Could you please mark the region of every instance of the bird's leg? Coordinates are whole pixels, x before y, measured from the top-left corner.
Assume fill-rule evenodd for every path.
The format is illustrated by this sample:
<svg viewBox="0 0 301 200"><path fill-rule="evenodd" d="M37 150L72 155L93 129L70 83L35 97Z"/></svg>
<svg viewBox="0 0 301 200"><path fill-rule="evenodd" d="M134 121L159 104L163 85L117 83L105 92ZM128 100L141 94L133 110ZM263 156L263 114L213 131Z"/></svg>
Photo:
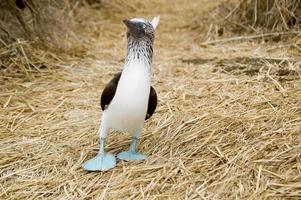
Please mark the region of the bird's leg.
<svg viewBox="0 0 301 200"><path fill-rule="evenodd" d="M117 157L119 159L127 161L136 160L146 160L147 158L148 157L144 155L137 152L137 145L138 137L134 136L133 135L132 140L129 150L130 151L125 151L118 154Z"/></svg>
<svg viewBox="0 0 301 200"><path fill-rule="evenodd" d="M132 140L130 146L129 151L136 152L137 144L137 142L138 138L134 136L133 135Z"/></svg>
<svg viewBox="0 0 301 200"><path fill-rule="evenodd" d="M104 148L105 143L106 139L107 138L104 138L100 137L99 146L98 156L99 155L103 155L105 153Z"/></svg>
<svg viewBox="0 0 301 200"><path fill-rule="evenodd" d="M109 153L105 153L104 148L106 137L109 130L104 126L101 126L99 133L100 137L100 141L99 142L100 145L98 154L93 158L92 159L87 161L83 166L84 169L88 171L105 171L115 167L116 165L116 160L115 156Z"/></svg>

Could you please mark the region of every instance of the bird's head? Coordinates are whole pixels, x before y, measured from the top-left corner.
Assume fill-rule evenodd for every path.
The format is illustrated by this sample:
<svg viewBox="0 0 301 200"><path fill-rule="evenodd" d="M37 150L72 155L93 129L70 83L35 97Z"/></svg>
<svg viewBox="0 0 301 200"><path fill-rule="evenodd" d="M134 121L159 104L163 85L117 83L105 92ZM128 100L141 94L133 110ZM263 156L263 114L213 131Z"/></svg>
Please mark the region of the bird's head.
<svg viewBox="0 0 301 200"><path fill-rule="evenodd" d="M152 41L153 43L154 38L155 30L159 22L160 17L158 16L156 17L155 17L150 21L143 19L138 18L134 18L130 20L125 19L123 22L127 27L127 37L136 40L146 40L148 39Z"/></svg>

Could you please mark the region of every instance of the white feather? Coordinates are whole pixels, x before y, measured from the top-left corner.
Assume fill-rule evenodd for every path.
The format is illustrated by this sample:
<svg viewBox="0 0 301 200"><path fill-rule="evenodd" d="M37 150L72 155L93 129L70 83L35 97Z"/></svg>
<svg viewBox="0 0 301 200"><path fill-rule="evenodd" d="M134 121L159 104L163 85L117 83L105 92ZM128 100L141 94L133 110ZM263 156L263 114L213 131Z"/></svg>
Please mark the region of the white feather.
<svg viewBox="0 0 301 200"><path fill-rule="evenodd" d="M136 22L141 22L146 23L146 20L141 18L134 18L129 21Z"/></svg>
<svg viewBox="0 0 301 200"><path fill-rule="evenodd" d="M157 16L153 18L151 22L152 25L155 30L158 25L160 20L160 16Z"/></svg>
<svg viewBox="0 0 301 200"><path fill-rule="evenodd" d="M143 127L144 122L147 111L149 95L150 91L150 81L151 77L150 66L144 62L140 60L130 60L125 66L118 84L116 92L114 97L108 108L104 111L103 122L109 128L120 131L124 131L128 132L133 135L140 134L141 130Z"/></svg>

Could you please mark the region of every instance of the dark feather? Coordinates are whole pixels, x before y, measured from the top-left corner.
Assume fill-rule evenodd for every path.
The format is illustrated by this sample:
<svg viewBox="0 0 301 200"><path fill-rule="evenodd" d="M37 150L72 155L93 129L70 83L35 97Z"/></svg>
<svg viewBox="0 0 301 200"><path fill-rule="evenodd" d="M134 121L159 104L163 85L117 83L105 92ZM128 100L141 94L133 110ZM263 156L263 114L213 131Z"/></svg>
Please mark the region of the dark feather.
<svg viewBox="0 0 301 200"><path fill-rule="evenodd" d="M101 106L102 110L105 110L107 108L114 97L122 72L118 72L114 77L106 86L101 96ZM151 85L149 98L147 112L145 119L146 120L150 118L152 116L156 109L157 105L157 95L155 90Z"/></svg>
<svg viewBox="0 0 301 200"><path fill-rule="evenodd" d="M147 114L145 118L145 120L149 119L152 116L156 109L157 105L157 95L155 90L151 85L149 98L148 105Z"/></svg>
<svg viewBox="0 0 301 200"><path fill-rule="evenodd" d="M112 80L108 83L103 91L103 92L101 96L101 107L103 111L106 109L112 100L115 94L118 84L122 72L120 72L116 74Z"/></svg>

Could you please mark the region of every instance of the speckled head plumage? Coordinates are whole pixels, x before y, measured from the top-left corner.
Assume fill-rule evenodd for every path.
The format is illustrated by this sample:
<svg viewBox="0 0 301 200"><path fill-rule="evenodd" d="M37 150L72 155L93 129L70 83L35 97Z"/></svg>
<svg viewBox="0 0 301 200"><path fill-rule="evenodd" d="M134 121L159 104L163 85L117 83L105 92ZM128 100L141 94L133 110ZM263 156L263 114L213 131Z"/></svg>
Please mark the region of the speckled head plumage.
<svg viewBox="0 0 301 200"><path fill-rule="evenodd" d="M126 20L123 20L124 23L127 27L128 28L127 33L127 38L130 39L137 41L148 40L149 40L152 42L154 41L155 31L156 28L159 22L159 17L155 17L152 21L148 21L144 19L140 18L134 18L130 20L124 19Z"/></svg>
<svg viewBox="0 0 301 200"><path fill-rule="evenodd" d="M147 63L151 64L152 60L153 49L152 47L154 42L155 34L155 30L159 22L160 17L158 16L159 17L155 17L150 21L140 18L134 18L130 20L124 19L126 20L122 20L127 27L127 29L128 51L126 61L127 62L132 59L144 59Z"/></svg>

